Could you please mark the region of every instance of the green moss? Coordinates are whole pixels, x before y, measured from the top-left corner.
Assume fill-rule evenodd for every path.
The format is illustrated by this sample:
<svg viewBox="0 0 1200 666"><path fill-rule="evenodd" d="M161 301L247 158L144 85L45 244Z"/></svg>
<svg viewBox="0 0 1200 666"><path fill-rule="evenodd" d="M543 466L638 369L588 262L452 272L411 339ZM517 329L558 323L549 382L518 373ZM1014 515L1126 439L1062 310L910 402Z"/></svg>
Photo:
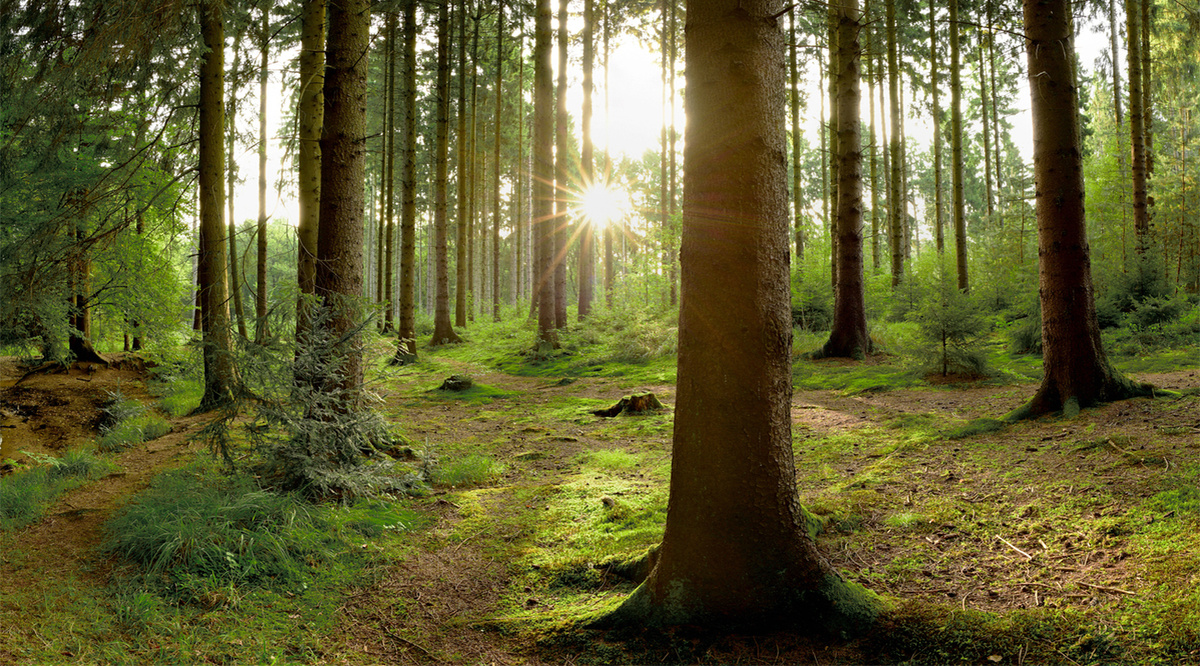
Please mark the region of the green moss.
<svg viewBox="0 0 1200 666"><path fill-rule="evenodd" d="M1008 420L1003 420L988 418L978 418L972 420L961 426L946 433L947 438L953 440L968 438L1001 430L1009 424Z"/></svg>

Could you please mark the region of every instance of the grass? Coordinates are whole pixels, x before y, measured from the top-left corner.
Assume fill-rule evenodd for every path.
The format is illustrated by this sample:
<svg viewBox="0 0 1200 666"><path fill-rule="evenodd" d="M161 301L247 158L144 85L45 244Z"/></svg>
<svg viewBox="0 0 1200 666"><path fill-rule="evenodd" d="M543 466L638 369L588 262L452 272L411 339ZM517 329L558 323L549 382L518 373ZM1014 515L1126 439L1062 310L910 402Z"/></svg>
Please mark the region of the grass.
<svg viewBox="0 0 1200 666"><path fill-rule="evenodd" d="M464 487L481 485L498 477L503 473L505 466L497 462L490 457L479 454L471 454L446 465L437 465L433 470L431 482L436 486L449 487Z"/></svg>
<svg viewBox="0 0 1200 666"><path fill-rule="evenodd" d="M174 418L178 418L188 415L198 407L203 395L204 386L202 380L183 377L162 377L158 381L152 382L148 385L148 389L158 400L158 405L163 412Z"/></svg>
<svg viewBox="0 0 1200 666"><path fill-rule="evenodd" d="M62 494L112 471L116 466L87 449L79 448L68 450L60 457L33 455L36 466L27 467L0 479L0 531L17 529L40 519L47 506Z"/></svg>

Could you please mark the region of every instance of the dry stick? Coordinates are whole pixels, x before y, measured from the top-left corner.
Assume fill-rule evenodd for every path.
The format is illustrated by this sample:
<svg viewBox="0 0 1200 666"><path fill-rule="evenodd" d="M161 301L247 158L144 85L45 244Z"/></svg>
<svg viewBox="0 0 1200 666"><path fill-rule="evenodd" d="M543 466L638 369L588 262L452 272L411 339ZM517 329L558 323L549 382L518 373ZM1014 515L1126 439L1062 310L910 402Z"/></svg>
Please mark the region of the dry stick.
<svg viewBox="0 0 1200 666"><path fill-rule="evenodd" d="M1136 596L1136 592L1129 591L1117 588L1090 584L1080 581L1074 581L1078 584L1087 587L1099 590L1123 594L1132 596Z"/></svg>
<svg viewBox="0 0 1200 666"><path fill-rule="evenodd" d="M1024 551L1018 548L1010 542L997 534L995 538L1001 541L1008 546L1018 553L1024 556L1029 560L1032 560L1032 556Z"/></svg>

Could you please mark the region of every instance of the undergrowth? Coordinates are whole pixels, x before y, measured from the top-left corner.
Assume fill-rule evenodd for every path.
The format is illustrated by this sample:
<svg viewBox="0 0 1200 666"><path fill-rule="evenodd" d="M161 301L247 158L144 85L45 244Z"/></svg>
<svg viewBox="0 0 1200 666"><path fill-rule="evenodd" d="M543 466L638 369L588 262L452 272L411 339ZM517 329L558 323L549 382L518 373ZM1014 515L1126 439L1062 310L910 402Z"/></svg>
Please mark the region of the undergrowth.
<svg viewBox="0 0 1200 666"><path fill-rule="evenodd" d="M65 492L107 474L115 468L113 464L85 448L68 449L61 457L25 453L34 463L0 479L0 530L14 530L40 519L46 507L56 498Z"/></svg>

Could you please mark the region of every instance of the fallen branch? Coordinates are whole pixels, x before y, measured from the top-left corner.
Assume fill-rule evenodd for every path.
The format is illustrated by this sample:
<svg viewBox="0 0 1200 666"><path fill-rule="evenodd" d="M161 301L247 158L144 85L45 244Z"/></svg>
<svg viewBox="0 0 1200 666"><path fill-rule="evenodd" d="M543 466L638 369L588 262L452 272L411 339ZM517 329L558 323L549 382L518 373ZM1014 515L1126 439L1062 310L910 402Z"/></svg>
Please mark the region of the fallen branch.
<svg viewBox="0 0 1200 666"><path fill-rule="evenodd" d="M1090 588L1110 592L1133 596L1137 596L1135 592L1125 590L1118 588L1096 585L1080 581L1074 581L1078 584Z"/></svg>
<svg viewBox="0 0 1200 666"><path fill-rule="evenodd" d="M1002 537L996 534L996 538L1015 551L1020 554L1027 558L1027 560L1032 560L1033 556L1018 548L1010 542Z"/></svg>

